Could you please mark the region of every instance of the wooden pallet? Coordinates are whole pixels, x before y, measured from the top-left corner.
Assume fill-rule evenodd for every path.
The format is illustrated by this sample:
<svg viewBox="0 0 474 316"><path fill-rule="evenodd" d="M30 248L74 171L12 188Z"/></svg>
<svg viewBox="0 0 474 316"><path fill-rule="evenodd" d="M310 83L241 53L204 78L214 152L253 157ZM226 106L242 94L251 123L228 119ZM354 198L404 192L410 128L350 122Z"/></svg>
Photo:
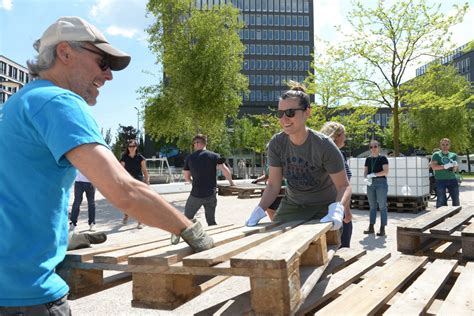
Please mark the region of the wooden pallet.
<svg viewBox="0 0 474 316"><path fill-rule="evenodd" d="M393 197L389 196L387 199L387 208L389 212L406 212L417 213L426 209L428 205L429 196L417 197L409 197L405 196L397 197ZM369 210L370 208L368 199L366 195L356 194L351 195L351 208L362 210Z"/></svg>
<svg viewBox="0 0 474 316"><path fill-rule="evenodd" d="M224 185L217 185L218 190L218 194L223 196L238 195L238 198L244 198L259 197L262 195L266 185L258 184L239 184L234 186Z"/></svg>
<svg viewBox="0 0 474 316"><path fill-rule="evenodd" d="M460 207L444 206L397 227L397 248L399 252L411 254L424 255L434 258L452 258L474 260L474 222L472 218L474 214L474 207Z"/></svg>
<svg viewBox="0 0 474 316"><path fill-rule="evenodd" d="M69 252L61 270L78 270L82 272L112 270L132 273L133 295L132 306L149 308L172 309L182 304L231 276L242 276L249 277L251 285L251 306L254 312L260 314L291 314L302 304L312 288L322 274L339 245L339 231L330 231L332 224L315 222L293 222L279 225L272 223L265 226L249 227L230 226L220 227L212 226L208 231L214 239L216 247L194 255L188 245L182 242L177 245L170 245L169 240L158 240L132 246L99 247L82 250L82 254ZM68 282L80 282L83 287L88 285L86 279L69 279Z"/></svg>
<svg viewBox="0 0 474 316"><path fill-rule="evenodd" d="M240 184L232 186L226 185L217 185L218 191L218 195L225 196L237 195L241 199L245 199L254 197L258 197L262 196L263 192L267 186L263 184L255 184L250 183L246 184ZM284 189L283 186L280 192L280 196L284 194Z"/></svg>
<svg viewBox="0 0 474 316"><path fill-rule="evenodd" d="M413 315L425 314L434 315L472 315L473 309L473 291L472 282L474 271L474 263L470 262L463 266L458 266L457 260L449 260L437 259L431 263L427 257L422 257L402 255L394 258L390 258L390 253L374 251L367 253L363 250L358 251L346 248L338 250L324 273L295 314L300 315ZM199 315L234 315L247 313L250 300L248 291L196 314Z"/></svg>

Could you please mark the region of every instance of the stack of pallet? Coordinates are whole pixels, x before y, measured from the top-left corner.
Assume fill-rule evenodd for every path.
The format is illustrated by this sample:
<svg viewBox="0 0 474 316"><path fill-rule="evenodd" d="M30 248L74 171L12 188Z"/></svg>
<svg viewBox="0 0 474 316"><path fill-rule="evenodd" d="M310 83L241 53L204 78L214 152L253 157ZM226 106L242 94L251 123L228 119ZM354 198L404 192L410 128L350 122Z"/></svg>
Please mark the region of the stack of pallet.
<svg viewBox="0 0 474 316"><path fill-rule="evenodd" d="M426 210L427 206L428 206L429 196L414 197L408 196L388 196L387 199L388 212L404 212L417 213ZM370 208L367 195L365 194L353 194L351 197L351 208L355 209L364 210L369 210Z"/></svg>

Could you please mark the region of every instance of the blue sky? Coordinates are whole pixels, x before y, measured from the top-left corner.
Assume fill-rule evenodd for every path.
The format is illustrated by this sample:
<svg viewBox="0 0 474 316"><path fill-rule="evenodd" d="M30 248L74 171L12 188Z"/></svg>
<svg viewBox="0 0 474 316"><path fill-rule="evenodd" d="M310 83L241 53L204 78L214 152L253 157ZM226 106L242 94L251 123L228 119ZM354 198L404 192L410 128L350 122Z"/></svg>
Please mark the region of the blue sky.
<svg viewBox="0 0 474 316"><path fill-rule="evenodd" d="M161 81L161 67L155 64L156 57L148 50L147 35L144 29L153 22L152 17L146 17L146 0L0 0L0 53L20 64L26 65L26 60L33 58L36 54L31 44L41 36L43 31L59 17L66 15L76 15L84 18L99 28L113 45L128 53L132 56L131 64L124 71L114 72L114 80L109 82L101 89L97 104L92 109L99 125L105 129L111 128L114 134L119 124L137 126L137 112L134 107L142 108L136 92L139 87L153 84ZM334 25L340 25L345 29L348 25L345 18L350 7L350 0L314 0L315 12L315 34L326 40L335 41L339 39L334 30ZM462 24L453 27L453 41L459 46L474 39L474 0L468 0L471 7ZM467 1L457 0L443 0L443 9L448 12L453 4L461 4ZM406 80L415 76L415 65L407 74ZM374 4L375 0L366 0Z"/></svg>

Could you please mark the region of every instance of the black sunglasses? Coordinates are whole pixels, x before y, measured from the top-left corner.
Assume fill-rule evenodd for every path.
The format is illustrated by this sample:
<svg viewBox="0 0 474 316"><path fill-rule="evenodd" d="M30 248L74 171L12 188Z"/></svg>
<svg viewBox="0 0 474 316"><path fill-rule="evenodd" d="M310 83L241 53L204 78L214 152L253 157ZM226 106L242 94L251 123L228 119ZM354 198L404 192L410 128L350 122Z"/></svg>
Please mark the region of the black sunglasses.
<svg viewBox="0 0 474 316"><path fill-rule="evenodd" d="M369 146L370 149L377 148L379 147L376 145L373 146Z"/></svg>
<svg viewBox="0 0 474 316"><path fill-rule="evenodd" d="M102 57L101 61L99 62L99 66L102 71L105 71L110 68L108 60L107 55L86 47L82 46L80 46L80 48L100 56Z"/></svg>
<svg viewBox="0 0 474 316"><path fill-rule="evenodd" d="M296 108L296 109L278 110L277 109L276 115L278 118L282 118L284 114L285 115L289 118L295 117L296 111L304 111L307 109L301 108Z"/></svg>

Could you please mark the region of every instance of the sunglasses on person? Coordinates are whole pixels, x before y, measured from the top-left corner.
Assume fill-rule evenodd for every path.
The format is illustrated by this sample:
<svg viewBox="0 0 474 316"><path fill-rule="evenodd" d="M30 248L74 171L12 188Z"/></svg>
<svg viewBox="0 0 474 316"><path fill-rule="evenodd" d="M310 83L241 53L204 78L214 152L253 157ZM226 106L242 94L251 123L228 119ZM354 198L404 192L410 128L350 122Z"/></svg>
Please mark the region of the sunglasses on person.
<svg viewBox="0 0 474 316"><path fill-rule="evenodd" d="M369 146L370 149L377 148L378 148L378 145L372 145L374 146Z"/></svg>
<svg viewBox="0 0 474 316"><path fill-rule="evenodd" d="M276 115L278 118L282 118L284 114L285 115L289 118L295 117L296 111L304 111L307 109L301 108L296 108L296 109L278 110L277 109Z"/></svg>
<svg viewBox="0 0 474 316"><path fill-rule="evenodd" d="M128 148L132 148L137 147L136 145L129 145Z"/></svg>
<svg viewBox="0 0 474 316"><path fill-rule="evenodd" d="M79 47L94 54L101 56L102 58L98 65L102 71L105 71L110 68L107 56L106 54L101 53L98 51L82 46Z"/></svg>

